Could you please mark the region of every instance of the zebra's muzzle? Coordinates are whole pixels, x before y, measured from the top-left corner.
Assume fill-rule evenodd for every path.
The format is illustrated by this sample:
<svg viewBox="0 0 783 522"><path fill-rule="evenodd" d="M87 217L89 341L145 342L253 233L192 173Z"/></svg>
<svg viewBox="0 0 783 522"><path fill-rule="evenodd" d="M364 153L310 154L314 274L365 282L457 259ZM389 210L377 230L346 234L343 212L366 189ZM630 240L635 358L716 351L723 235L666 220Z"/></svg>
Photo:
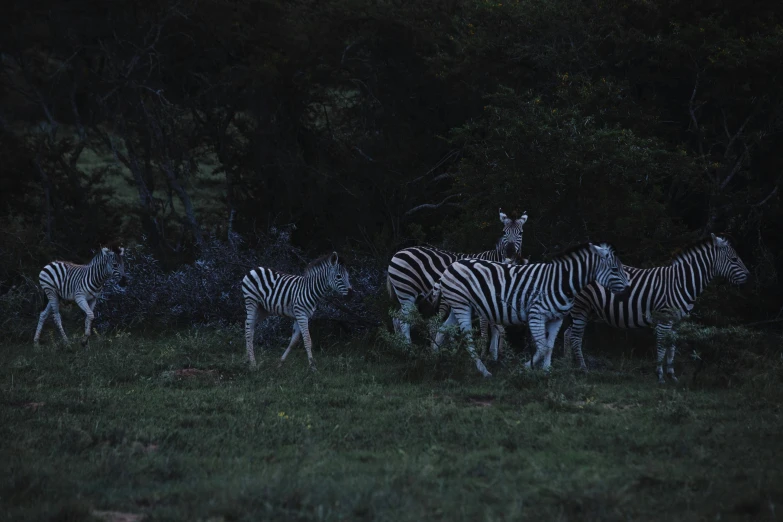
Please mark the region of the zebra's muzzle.
<svg viewBox="0 0 783 522"><path fill-rule="evenodd" d="M125 276L121 277L117 284L121 287L125 287L127 284L127 279Z"/></svg>

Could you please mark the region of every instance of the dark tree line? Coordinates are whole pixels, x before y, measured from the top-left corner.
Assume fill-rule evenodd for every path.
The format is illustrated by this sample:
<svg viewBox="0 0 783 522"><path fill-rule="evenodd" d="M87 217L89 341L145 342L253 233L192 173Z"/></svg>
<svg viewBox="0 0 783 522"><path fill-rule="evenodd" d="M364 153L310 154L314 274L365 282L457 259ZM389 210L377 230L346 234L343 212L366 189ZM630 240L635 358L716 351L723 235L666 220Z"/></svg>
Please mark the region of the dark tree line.
<svg viewBox="0 0 783 522"><path fill-rule="evenodd" d="M382 265L396 248L422 240L465 250L489 249L498 234L497 208L529 212L524 248L533 260L587 239L613 241L629 264L648 266L665 262L677 246L710 232L730 232L755 277L748 290L736 294L724 311L766 319L779 314L783 224L780 198L783 107L778 81L783 61L783 6L778 2L730 3L719 1L654 0L643 2L562 0L502 1L182 1L54 2L43 0L16 4L6 12L0 34L0 206L0 287L7 288L54 256L84 260L99 241L142 241L169 268L194 259L213 238L260 237L271 227L295 223L294 243L315 255L333 247L370 254Z"/></svg>

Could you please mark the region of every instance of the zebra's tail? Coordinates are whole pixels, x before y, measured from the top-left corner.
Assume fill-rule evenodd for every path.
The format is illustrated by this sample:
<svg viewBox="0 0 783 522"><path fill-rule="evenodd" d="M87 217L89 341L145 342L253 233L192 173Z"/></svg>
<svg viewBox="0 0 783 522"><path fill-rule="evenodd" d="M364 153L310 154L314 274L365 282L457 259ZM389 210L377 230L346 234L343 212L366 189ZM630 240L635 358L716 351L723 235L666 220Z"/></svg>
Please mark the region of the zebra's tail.
<svg viewBox="0 0 783 522"><path fill-rule="evenodd" d="M426 318L434 316L439 312L441 296L442 295L440 282L436 282L433 287L428 293L420 294L416 297L415 303L420 314Z"/></svg>
<svg viewBox="0 0 783 522"><path fill-rule="evenodd" d="M387 270L387 278L386 285L387 289L390 299L394 300L396 296L391 282L390 276Z"/></svg>

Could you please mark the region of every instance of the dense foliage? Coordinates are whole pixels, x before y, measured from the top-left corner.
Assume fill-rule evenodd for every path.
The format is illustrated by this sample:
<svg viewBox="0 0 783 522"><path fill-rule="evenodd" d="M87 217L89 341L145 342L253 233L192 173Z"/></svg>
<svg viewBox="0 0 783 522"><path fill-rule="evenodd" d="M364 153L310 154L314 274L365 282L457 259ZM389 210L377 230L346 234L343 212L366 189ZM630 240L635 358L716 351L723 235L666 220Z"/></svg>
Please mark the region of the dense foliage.
<svg viewBox="0 0 783 522"><path fill-rule="evenodd" d="M627 263L645 267L665 262L676 247L705 233L729 231L754 276L749 289L723 301L722 313L763 321L779 314L783 210L780 199L783 104L777 80L783 60L783 4L773 2L562 0L424 0L416 2L296 1L142 1L54 3L45 0L8 7L0 35L0 243L0 294L32 276L52 257L86 260L98 243L118 238L143 245L159 264L161 278L171 270L199 271L179 265L209 259L214 237L225 243L236 234L255 245L274 227L297 223L291 240L308 259L332 249L363 255L368 267L382 267L394 250L420 240L472 251L490 248L497 234L496 208L529 212L524 250L533 260L587 239L614 241Z"/></svg>

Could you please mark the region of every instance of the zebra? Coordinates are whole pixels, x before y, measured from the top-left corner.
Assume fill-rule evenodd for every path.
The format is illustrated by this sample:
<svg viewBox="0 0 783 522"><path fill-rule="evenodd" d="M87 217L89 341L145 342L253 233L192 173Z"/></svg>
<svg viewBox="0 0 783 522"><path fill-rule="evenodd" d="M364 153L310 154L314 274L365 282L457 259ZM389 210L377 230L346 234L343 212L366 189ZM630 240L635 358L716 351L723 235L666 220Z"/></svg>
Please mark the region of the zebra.
<svg viewBox="0 0 783 522"><path fill-rule="evenodd" d="M624 267L629 275L631 290L626 296L611 295L600 284L592 283L580 292L571 311L572 324L564 333L564 347L567 356L569 346L577 358L582 370L587 371L581 348L585 326L592 315L616 328L631 328L654 327L656 335L658 383L665 383L662 362L666 354L667 373L673 381L677 380L672 366L676 349L673 336L673 328L680 319L691 311L698 296L714 277L723 277L733 284L740 285L747 281L749 272L727 238L713 235L684 249L676 255L670 265L646 269Z"/></svg>
<svg viewBox="0 0 783 522"><path fill-rule="evenodd" d="M393 256L387 270L387 289L391 299L397 298L403 312L408 312L416 308L416 296L428 293L447 267L457 260L467 258L481 259L500 262L516 262L519 258L523 237L523 227L528 218L526 211L517 219L511 219L499 208L500 221L503 225L503 232L494 249L475 254L456 253L427 246L410 247L399 251ZM395 318L393 321L395 333L402 333L409 344L411 341L410 324ZM502 330L502 326L493 329L493 342L496 347ZM482 319L481 324L482 337L486 337L488 324ZM437 350L438 345L433 344L433 350Z"/></svg>
<svg viewBox="0 0 783 522"><path fill-rule="evenodd" d="M39 283L47 297L48 303L40 315L34 339L34 344L39 344L40 336L45 322L50 315L54 315L54 321L58 328L65 343L70 342L62 324L59 308L59 300L74 301L86 314L84 335L81 345L86 345L91 332L91 326L94 319L94 309L99 295L106 281L114 276L119 277L120 286L126 283L124 260L125 249L121 247L103 247L87 265L79 265L65 261L54 261L45 266L39 274Z"/></svg>
<svg viewBox="0 0 783 522"><path fill-rule="evenodd" d="M572 306L575 297L582 288L594 281L598 281L614 292L623 292L628 288L629 282L620 260L611 245L586 243L568 250L556 256L549 262L518 266L481 260L465 259L457 261L447 268L429 295L418 299L419 310L425 315L431 315L444 301L451 311L443 326L456 323L467 336L468 349L479 371L486 377L491 376L476 353L471 333L471 320L473 311L493 325L513 325L527 322L537 349L528 365L529 369L542 363L544 370L549 370L554 341L565 317Z"/></svg>
<svg viewBox="0 0 783 522"><path fill-rule="evenodd" d="M250 271L242 280L242 289L247 314L245 326L245 334L247 354L250 365L254 367L256 363L253 344L256 324L270 314L294 318L293 337L278 363L282 365L292 348L303 338L311 371L316 370L312 354L312 343L308 324L318 304L332 290L343 296L349 295L353 292L346 267L342 264L336 251L312 261L306 268L302 276L284 274L268 268L259 267Z"/></svg>

